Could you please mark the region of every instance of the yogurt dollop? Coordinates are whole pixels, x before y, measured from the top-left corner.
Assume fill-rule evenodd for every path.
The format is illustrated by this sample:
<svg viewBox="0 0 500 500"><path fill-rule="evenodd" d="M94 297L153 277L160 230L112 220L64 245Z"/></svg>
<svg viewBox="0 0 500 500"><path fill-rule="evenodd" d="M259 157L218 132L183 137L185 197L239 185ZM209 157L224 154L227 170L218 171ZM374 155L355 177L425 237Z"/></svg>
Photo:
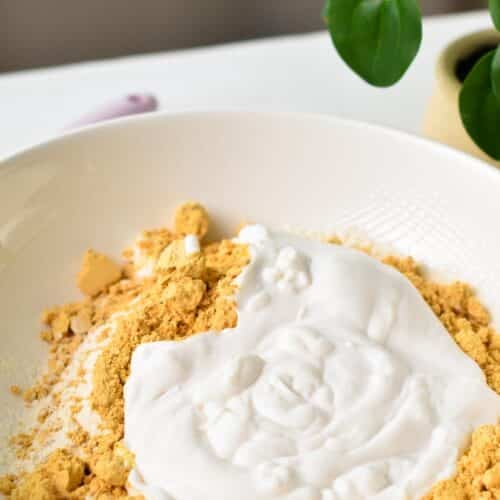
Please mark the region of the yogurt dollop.
<svg viewBox="0 0 500 500"><path fill-rule="evenodd" d="M452 474L457 460L473 427L495 422L500 412L500 397L490 390L479 367L461 352L413 286L396 271L357 251L271 231L256 225L241 231L239 240L250 246L252 261L239 278L238 327L218 333L203 333L181 342L159 342L140 345L133 354L130 376L125 387L125 442L136 457L136 466L129 479L148 499L199 500L299 500L418 499L439 480Z"/></svg>

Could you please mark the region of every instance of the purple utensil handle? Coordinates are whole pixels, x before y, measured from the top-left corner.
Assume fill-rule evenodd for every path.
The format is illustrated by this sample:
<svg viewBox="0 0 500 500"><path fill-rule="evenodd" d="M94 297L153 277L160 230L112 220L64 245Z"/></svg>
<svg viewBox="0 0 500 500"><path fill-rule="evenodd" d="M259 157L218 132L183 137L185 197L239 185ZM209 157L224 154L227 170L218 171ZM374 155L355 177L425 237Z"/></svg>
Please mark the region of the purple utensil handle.
<svg viewBox="0 0 500 500"><path fill-rule="evenodd" d="M70 129L79 127L120 117L154 111L158 108L158 102L155 96L148 94L131 94L119 100L110 103L84 116L64 128Z"/></svg>

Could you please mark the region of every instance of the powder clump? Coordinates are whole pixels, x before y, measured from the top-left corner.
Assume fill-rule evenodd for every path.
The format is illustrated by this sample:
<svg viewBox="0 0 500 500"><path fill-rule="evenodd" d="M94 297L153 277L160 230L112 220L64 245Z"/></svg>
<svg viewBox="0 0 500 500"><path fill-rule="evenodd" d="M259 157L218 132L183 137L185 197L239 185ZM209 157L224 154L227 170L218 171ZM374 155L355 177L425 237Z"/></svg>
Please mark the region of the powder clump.
<svg viewBox="0 0 500 500"><path fill-rule="evenodd" d="M80 290L85 294L89 296L94 296L105 290L105 288L119 280L122 273L121 267L108 257L102 254L96 252L90 249L85 253L80 271L77 277L77 284Z"/></svg>
<svg viewBox="0 0 500 500"><path fill-rule="evenodd" d="M183 235L193 234L197 236L201 239L206 235L209 225L209 217L207 212L203 206L195 202L188 202L178 207L175 214L174 228L176 233Z"/></svg>
<svg viewBox="0 0 500 500"><path fill-rule="evenodd" d="M43 500L53 500L73 497L72 493L83 485L85 470L84 462L66 450L58 449L49 456L46 462L36 467L34 471L21 479L18 486L12 489L10 493L12 500L26 500L30 499Z"/></svg>
<svg viewBox="0 0 500 500"><path fill-rule="evenodd" d="M456 474L452 478L439 482L422 500L453 500L458 499L471 500L495 500L500 498L500 425L487 425L479 428L472 434L471 443L468 449L458 461Z"/></svg>

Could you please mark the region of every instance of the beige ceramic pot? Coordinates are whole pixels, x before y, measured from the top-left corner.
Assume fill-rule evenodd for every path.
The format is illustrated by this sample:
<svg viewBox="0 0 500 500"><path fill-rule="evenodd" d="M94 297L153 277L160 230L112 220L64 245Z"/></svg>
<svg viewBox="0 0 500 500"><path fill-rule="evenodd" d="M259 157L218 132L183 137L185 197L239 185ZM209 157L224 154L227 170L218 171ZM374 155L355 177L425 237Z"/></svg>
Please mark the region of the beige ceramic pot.
<svg viewBox="0 0 500 500"><path fill-rule="evenodd" d="M478 157L500 167L500 162L493 160L478 148L469 137L462 124L459 113L459 94L462 84L457 74L457 68L461 65L473 54L487 47L495 46L500 43L500 33L493 30L486 30L471 34L457 40L448 46L441 55L437 63L435 88L427 109L424 124L424 135L429 138L449 145Z"/></svg>

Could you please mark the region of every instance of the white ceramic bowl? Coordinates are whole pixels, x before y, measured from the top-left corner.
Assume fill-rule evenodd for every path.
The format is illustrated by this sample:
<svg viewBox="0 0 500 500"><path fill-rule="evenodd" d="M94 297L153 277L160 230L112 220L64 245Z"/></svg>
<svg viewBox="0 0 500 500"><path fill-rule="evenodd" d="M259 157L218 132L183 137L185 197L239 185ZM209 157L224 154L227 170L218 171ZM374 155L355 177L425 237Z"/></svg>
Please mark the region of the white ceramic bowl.
<svg viewBox="0 0 500 500"><path fill-rule="evenodd" d="M11 383L25 384L45 357L46 348L38 338L40 311L45 307L78 297L74 279L83 252L88 246L117 256L141 229L170 223L174 206L187 199L196 199L208 206L218 232L230 234L241 220L259 221L277 227L289 225L309 230L328 231L356 227L376 242L386 244L403 254L410 254L433 269L474 284L496 317L500 317L500 231L497 217L500 213L500 174L488 165L442 146L396 132L364 124L348 122L324 116L248 113L194 113L177 115L157 114L124 120L86 129L34 148L0 164L0 305L1 331L0 372L0 428L6 431L13 414L20 410L20 401L7 393Z"/></svg>

